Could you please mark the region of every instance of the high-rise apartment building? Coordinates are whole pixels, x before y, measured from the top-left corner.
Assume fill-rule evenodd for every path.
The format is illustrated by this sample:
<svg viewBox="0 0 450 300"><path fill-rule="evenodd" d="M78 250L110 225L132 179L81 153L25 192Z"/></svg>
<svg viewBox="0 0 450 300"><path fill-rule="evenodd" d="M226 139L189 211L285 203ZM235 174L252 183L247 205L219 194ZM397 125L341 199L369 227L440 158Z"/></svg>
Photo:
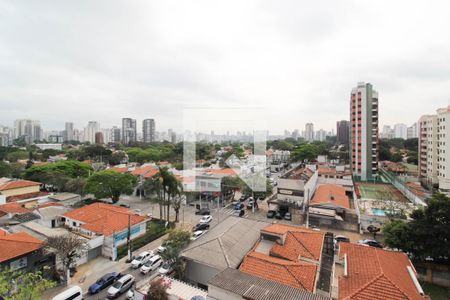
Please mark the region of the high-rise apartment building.
<svg viewBox="0 0 450 300"><path fill-rule="evenodd" d="M36 140L41 140L42 138L42 131L40 123L40 121L28 119L19 119L21 120L16 120L14 123L14 138L24 138L24 139L27 144L31 144L32 143Z"/></svg>
<svg viewBox="0 0 450 300"><path fill-rule="evenodd" d="M419 129L419 151L418 155L419 169L419 177L429 185L438 185L441 192L450 193L450 161L449 157L450 149L450 105L446 108L438 109L436 115L425 115L421 117L418 123Z"/></svg>
<svg viewBox="0 0 450 300"><path fill-rule="evenodd" d="M378 108L378 94L369 83L360 82L351 92L350 104L351 144L350 149L351 163L353 174L365 181L373 178L378 169Z"/></svg>
<svg viewBox="0 0 450 300"><path fill-rule="evenodd" d="M137 133L136 120L131 118L122 118L122 143L125 145L136 142L137 140Z"/></svg>
<svg viewBox="0 0 450 300"><path fill-rule="evenodd" d="M66 141L70 141L74 140L74 126L72 122L66 122L65 125L64 136L64 140Z"/></svg>
<svg viewBox="0 0 450 300"><path fill-rule="evenodd" d="M104 144L104 141L103 132L96 132L95 135L95 143L98 144Z"/></svg>
<svg viewBox="0 0 450 300"><path fill-rule="evenodd" d="M12 145L13 136L12 132L14 131L11 128L6 126L0 125L0 146L4 146L4 147Z"/></svg>
<svg viewBox="0 0 450 300"><path fill-rule="evenodd" d="M115 143L120 143L121 139L121 129L115 126L111 129L111 135L110 142Z"/></svg>
<svg viewBox="0 0 450 300"><path fill-rule="evenodd" d="M310 142L314 141L314 127L312 123L307 123L305 126L305 137L304 135L305 141Z"/></svg>
<svg viewBox="0 0 450 300"><path fill-rule="evenodd" d="M87 126L84 130L84 141L93 144L95 143L95 134L100 131L100 126L98 122L94 121L89 121Z"/></svg>
<svg viewBox="0 0 450 300"><path fill-rule="evenodd" d="M407 125L405 124L395 124L394 127L394 137L396 138L407 139Z"/></svg>
<svg viewBox="0 0 450 300"><path fill-rule="evenodd" d="M142 128L143 135L143 139L144 143L151 143L156 141L155 132L155 120L153 119L147 119L143 120L143 130Z"/></svg>
<svg viewBox="0 0 450 300"><path fill-rule="evenodd" d="M346 120L342 120L337 122L336 133L337 131L337 144L340 145L349 145L350 126L349 124L350 122Z"/></svg>
<svg viewBox="0 0 450 300"><path fill-rule="evenodd" d="M418 138L418 124L417 122L413 124L411 125L413 126L408 127L407 130L407 139Z"/></svg>
<svg viewBox="0 0 450 300"><path fill-rule="evenodd" d="M316 131L315 135L315 139L314 140L323 142L324 141L326 140L327 132L325 130L321 129L317 131Z"/></svg>

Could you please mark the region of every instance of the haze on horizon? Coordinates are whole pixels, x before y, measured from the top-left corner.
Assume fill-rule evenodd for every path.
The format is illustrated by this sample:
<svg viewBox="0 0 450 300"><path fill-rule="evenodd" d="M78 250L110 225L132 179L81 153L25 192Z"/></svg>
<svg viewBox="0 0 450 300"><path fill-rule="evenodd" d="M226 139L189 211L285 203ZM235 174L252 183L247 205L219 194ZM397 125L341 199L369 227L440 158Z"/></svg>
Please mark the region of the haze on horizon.
<svg viewBox="0 0 450 300"><path fill-rule="evenodd" d="M122 117L132 117L137 119L156 118L157 129L181 128L180 118L183 108L255 107L266 110L270 132L280 133L285 129L304 129L304 123L313 122L316 129L333 129L337 120L349 119L349 91L360 81L371 82L379 93L380 109L380 124L413 123L423 114L434 113L437 108L448 106L450 96L450 40L448 36L450 3L446 1L294 1L105 1L63 1L33 0L25 2L2 0L0 4L0 124L10 126L17 118L31 118L41 120L43 129L62 129L65 121L73 121L78 129L84 127L89 120L98 120L104 128L119 124Z"/></svg>

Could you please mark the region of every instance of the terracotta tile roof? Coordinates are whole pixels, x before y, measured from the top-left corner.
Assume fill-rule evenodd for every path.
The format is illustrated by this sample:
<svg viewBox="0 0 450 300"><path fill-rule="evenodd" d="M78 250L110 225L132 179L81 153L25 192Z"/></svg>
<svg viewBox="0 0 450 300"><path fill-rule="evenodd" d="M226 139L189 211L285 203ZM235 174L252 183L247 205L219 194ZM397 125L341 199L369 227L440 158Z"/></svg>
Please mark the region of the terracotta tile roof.
<svg viewBox="0 0 450 300"><path fill-rule="evenodd" d="M240 267L240 270L245 273L284 284L292 287L306 290L312 292L314 291L315 282L317 270L317 266L312 264L297 262L276 258L257 252L250 252L244 259L244 260Z"/></svg>
<svg viewBox="0 0 450 300"><path fill-rule="evenodd" d="M350 209L350 205L348 197L345 190L342 186L331 184L323 184L318 186L313 197L310 202L310 205L319 204L333 204L345 208Z"/></svg>
<svg viewBox="0 0 450 300"><path fill-rule="evenodd" d="M316 261L320 261L321 253L324 240L324 235L320 232L310 232L308 231L302 232L288 231L283 245L276 243L271 247L270 253L272 256L276 256L293 261L296 261L300 259L300 257Z"/></svg>
<svg viewBox="0 0 450 300"><path fill-rule="evenodd" d="M44 208L54 206L63 206L63 204L54 202L48 202L46 203L45 203L38 205L37 209L38 208Z"/></svg>
<svg viewBox="0 0 450 300"><path fill-rule="evenodd" d="M13 202L14 203L8 203L1 205L0 206L0 212L9 213L15 213L19 214L24 213L28 213L32 211L22 206L21 204Z"/></svg>
<svg viewBox="0 0 450 300"><path fill-rule="evenodd" d="M15 202L17 201L29 199L41 197L49 195L49 193L47 192L32 192L34 193L29 193L20 195L12 196L7 197L6 200L8 202Z"/></svg>
<svg viewBox="0 0 450 300"><path fill-rule="evenodd" d="M0 236L4 236L8 235L8 232L0 228Z"/></svg>
<svg viewBox="0 0 450 300"><path fill-rule="evenodd" d="M120 231L125 230L128 226L129 215L131 214L131 224L132 226L146 220L143 216L132 214L129 209L108 204L102 203L93 203L93 204L68 212L63 215L68 218L76 220L85 223L79 227L99 234L107 236Z"/></svg>
<svg viewBox="0 0 450 300"><path fill-rule="evenodd" d="M339 299L370 299L374 300L395 299L427 299L427 297L419 294L407 270L407 266L413 266L406 254L399 252L395 252L371 247L367 247L355 244L347 243L341 243L339 256L342 257L347 253L348 277L343 276L339 277Z"/></svg>
<svg viewBox="0 0 450 300"><path fill-rule="evenodd" d="M145 166L137 168L131 172L132 175L139 176L147 174L149 172L154 172L156 170L158 173L159 169L157 167L150 165L146 165L148 166Z"/></svg>
<svg viewBox="0 0 450 300"><path fill-rule="evenodd" d="M127 173L128 171L128 167L114 167L107 169L109 170L121 173Z"/></svg>
<svg viewBox="0 0 450 300"><path fill-rule="evenodd" d="M41 248L44 244L44 242L24 232L20 232L14 234L0 235L0 262L4 262L19 256L32 252Z"/></svg>
<svg viewBox="0 0 450 300"><path fill-rule="evenodd" d="M159 169L157 168L155 168L151 170L146 173L145 172L144 178L149 179L147 178L152 178L159 173Z"/></svg>
<svg viewBox="0 0 450 300"><path fill-rule="evenodd" d="M323 167L319 167L318 170L318 172L321 176L322 174L325 175L336 175L337 173L336 169L332 168Z"/></svg>
<svg viewBox="0 0 450 300"><path fill-rule="evenodd" d="M222 169L207 169L206 171L207 173L216 174L221 174L226 175L233 176L240 173L238 172L240 171L229 168L226 168Z"/></svg>
<svg viewBox="0 0 450 300"><path fill-rule="evenodd" d="M42 183L25 180L14 180L1 185L0 186L0 191L9 190L14 189L27 187L34 186L38 186Z"/></svg>

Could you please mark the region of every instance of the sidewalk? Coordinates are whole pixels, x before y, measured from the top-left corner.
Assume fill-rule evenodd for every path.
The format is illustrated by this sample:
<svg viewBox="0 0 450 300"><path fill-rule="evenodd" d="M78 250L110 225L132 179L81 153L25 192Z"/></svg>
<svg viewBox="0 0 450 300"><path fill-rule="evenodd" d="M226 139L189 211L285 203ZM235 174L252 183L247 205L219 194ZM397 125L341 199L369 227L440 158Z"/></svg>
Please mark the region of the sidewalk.
<svg viewBox="0 0 450 300"><path fill-rule="evenodd" d="M63 287L59 286L49 290L43 295L43 299L50 299L70 287L77 285L81 287L84 293L87 293L89 286L93 284L98 279L105 274L111 272L116 272L125 273L130 267L126 261L128 257L124 257L117 261L112 261L109 259L101 256L87 263L77 267L77 271L71 279L70 285ZM139 253L143 251L153 250L162 244L162 242L167 236L167 234L134 251L134 253Z"/></svg>

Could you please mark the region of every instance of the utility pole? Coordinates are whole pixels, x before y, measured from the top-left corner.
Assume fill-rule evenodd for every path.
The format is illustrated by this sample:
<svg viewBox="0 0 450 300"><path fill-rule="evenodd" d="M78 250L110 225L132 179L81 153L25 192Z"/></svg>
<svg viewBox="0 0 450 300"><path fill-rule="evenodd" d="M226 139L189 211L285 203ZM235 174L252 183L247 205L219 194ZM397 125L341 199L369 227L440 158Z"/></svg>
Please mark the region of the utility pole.
<svg viewBox="0 0 450 300"><path fill-rule="evenodd" d="M128 252L129 260L131 261L132 256L131 247L131 214L129 211L128 218L128 231L127 238Z"/></svg>

